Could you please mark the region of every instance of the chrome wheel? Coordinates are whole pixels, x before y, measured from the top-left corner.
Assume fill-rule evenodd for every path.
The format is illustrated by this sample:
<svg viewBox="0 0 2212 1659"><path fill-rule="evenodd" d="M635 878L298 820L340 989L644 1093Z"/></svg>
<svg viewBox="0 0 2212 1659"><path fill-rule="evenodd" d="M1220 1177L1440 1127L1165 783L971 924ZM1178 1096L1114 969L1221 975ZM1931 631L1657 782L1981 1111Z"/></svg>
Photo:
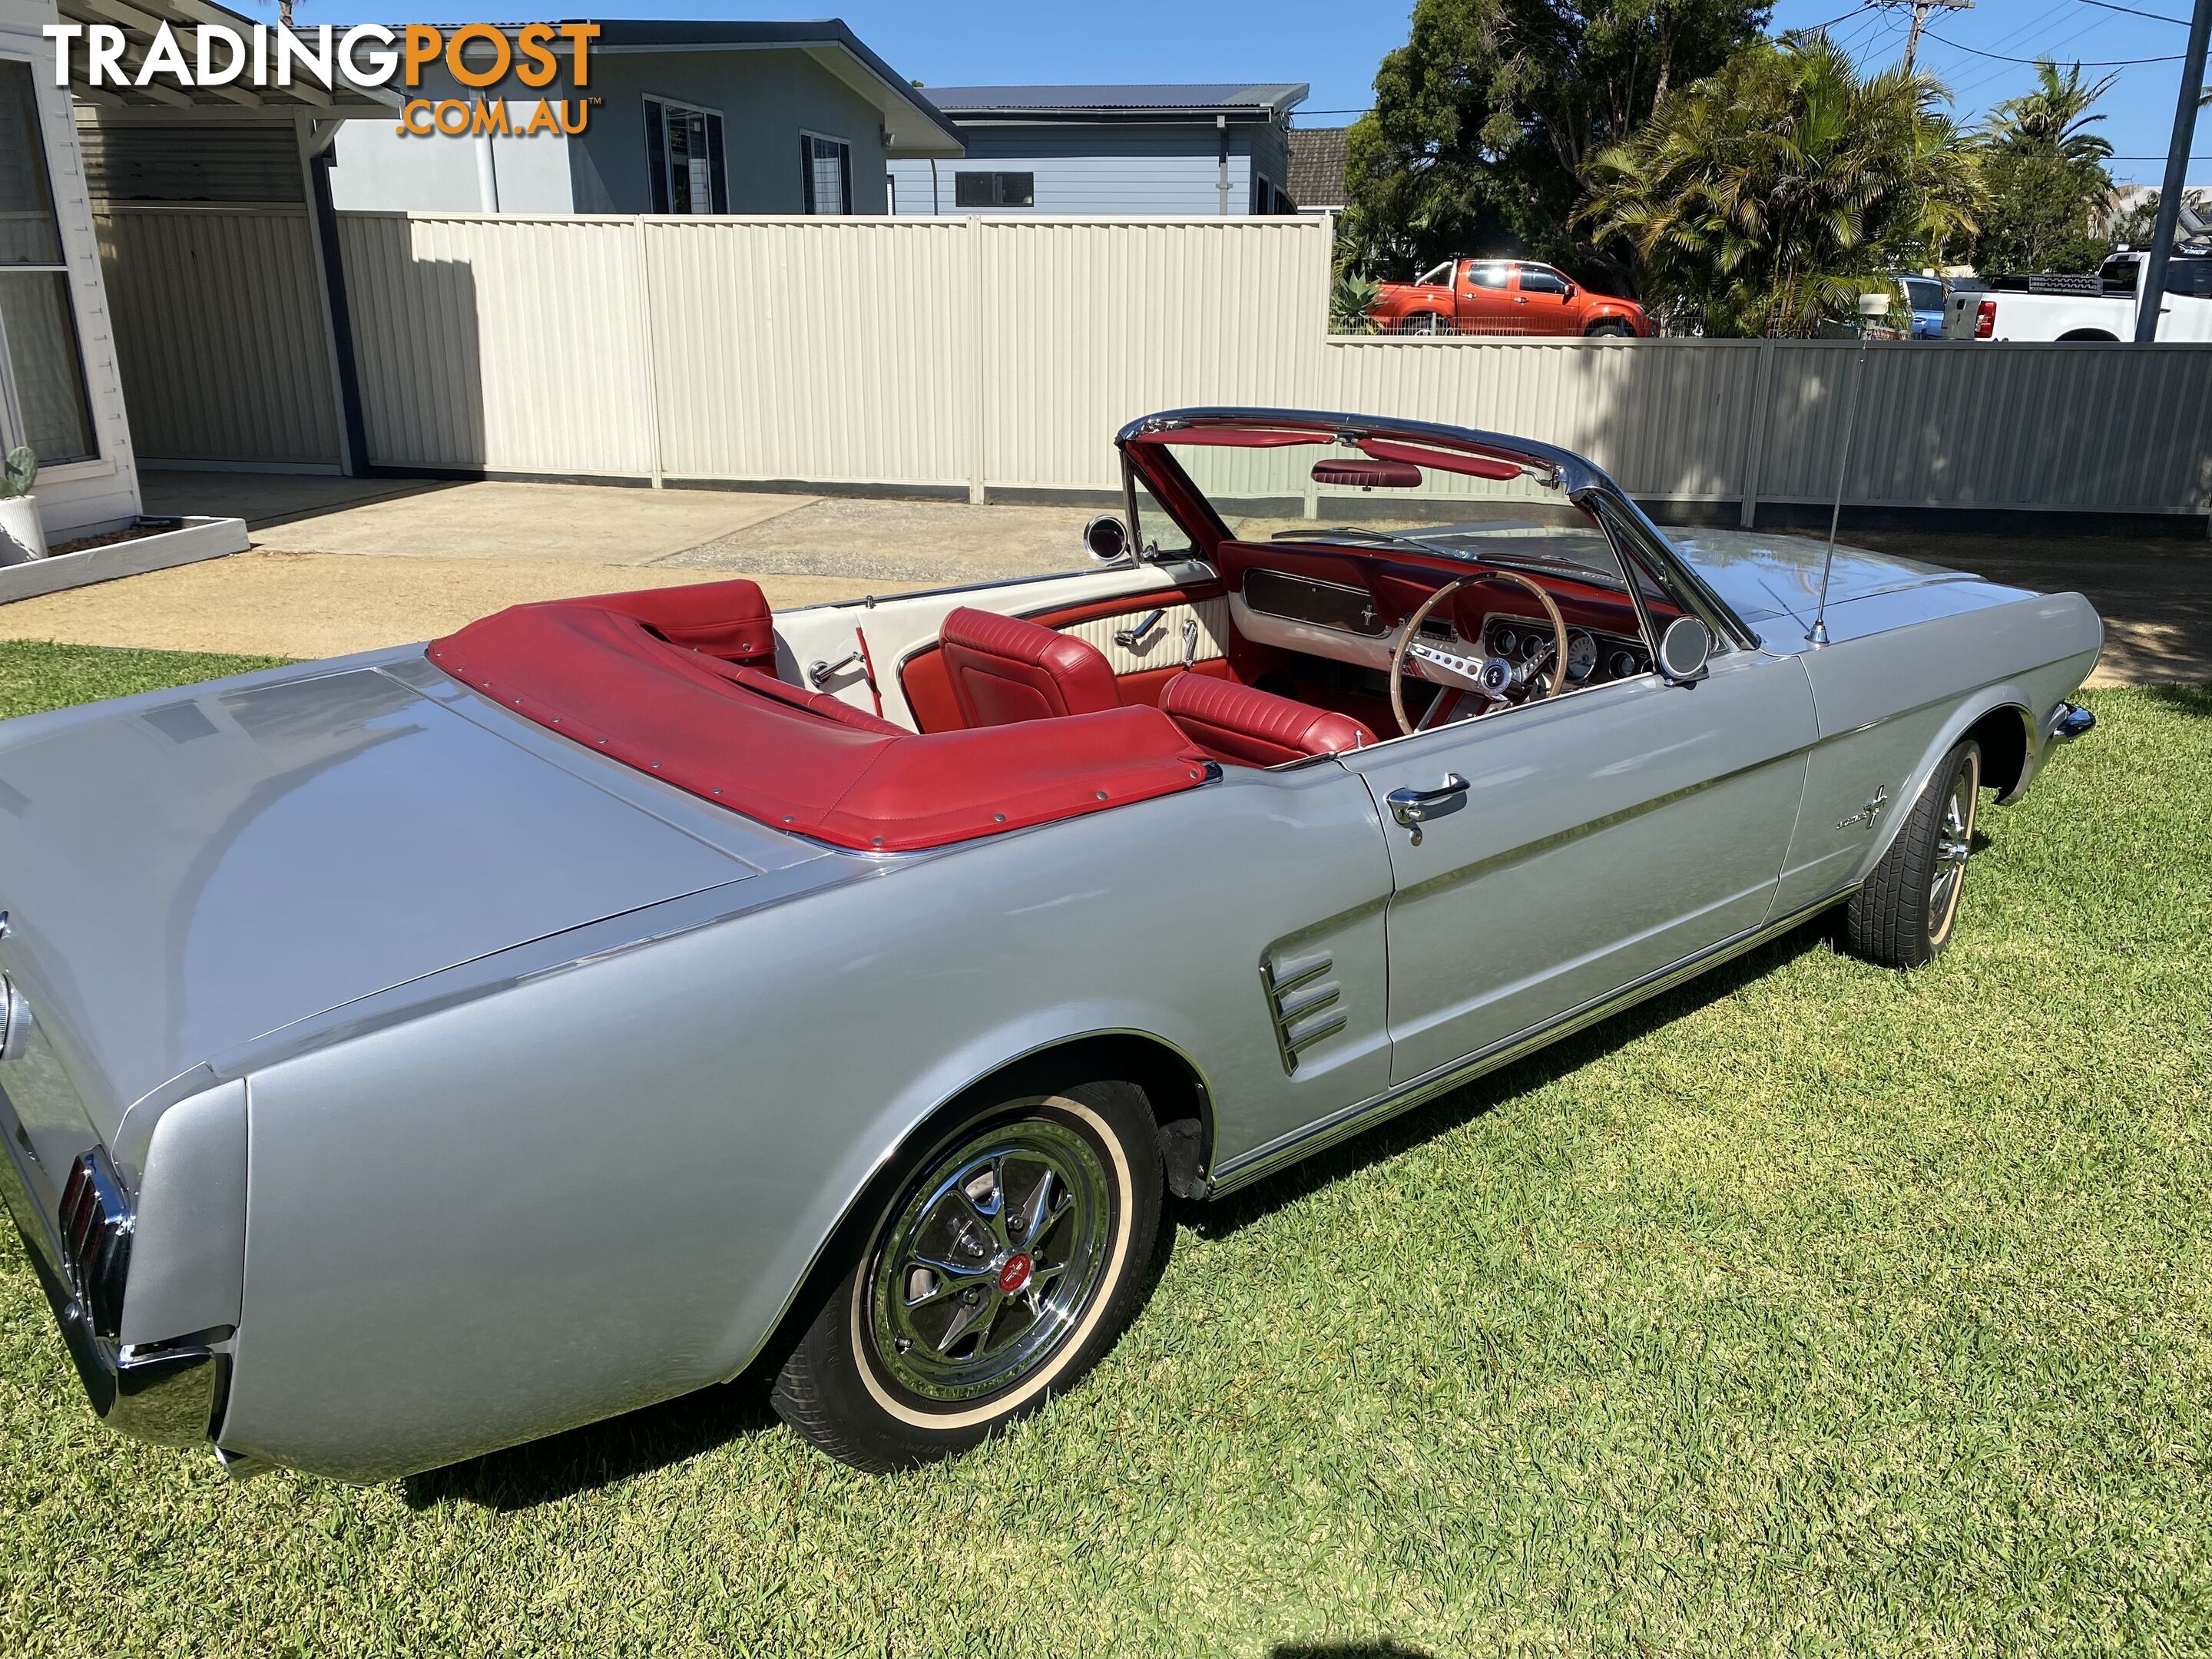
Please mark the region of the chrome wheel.
<svg viewBox="0 0 2212 1659"><path fill-rule="evenodd" d="M1083 1134L1058 1122L1032 1117L986 1130L951 1151L924 1176L884 1236L867 1271L864 1319L877 1363L897 1386L926 1401L963 1401L1005 1389L1043 1364L1080 1321L1103 1275L1115 1222L1109 1180L1102 1155Z"/></svg>
<svg viewBox="0 0 2212 1659"><path fill-rule="evenodd" d="M1957 769L1937 823L1932 857L1928 911L1931 937L1940 939L1948 931L1962 889L1969 859L1978 789L1978 766L1970 763Z"/></svg>

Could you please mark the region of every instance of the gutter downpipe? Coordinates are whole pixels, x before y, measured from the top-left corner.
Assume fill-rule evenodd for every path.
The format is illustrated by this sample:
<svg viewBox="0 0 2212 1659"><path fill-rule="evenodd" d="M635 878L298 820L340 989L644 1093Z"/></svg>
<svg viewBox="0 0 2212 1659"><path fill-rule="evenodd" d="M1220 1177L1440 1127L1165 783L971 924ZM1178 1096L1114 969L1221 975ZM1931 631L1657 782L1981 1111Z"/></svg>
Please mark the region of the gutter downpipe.
<svg viewBox="0 0 2212 1659"><path fill-rule="evenodd" d="M1229 153L1230 144L1227 117L1224 112L1216 115L1218 137L1218 214L1226 217L1230 213ZM2212 0L2201 0L2201 3L2212 5Z"/></svg>

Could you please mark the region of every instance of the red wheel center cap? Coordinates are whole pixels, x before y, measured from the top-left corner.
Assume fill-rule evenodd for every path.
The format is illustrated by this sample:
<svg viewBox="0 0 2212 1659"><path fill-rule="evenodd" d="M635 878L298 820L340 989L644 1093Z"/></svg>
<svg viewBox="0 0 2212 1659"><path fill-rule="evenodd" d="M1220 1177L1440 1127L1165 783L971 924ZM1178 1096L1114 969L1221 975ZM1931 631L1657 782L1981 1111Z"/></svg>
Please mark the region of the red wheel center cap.
<svg viewBox="0 0 2212 1659"><path fill-rule="evenodd" d="M1029 1284L1032 1277L1033 1263L1030 1255L1017 1253L1003 1265L997 1282L1003 1295L1011 1296L1017 1294Z"/></svg>

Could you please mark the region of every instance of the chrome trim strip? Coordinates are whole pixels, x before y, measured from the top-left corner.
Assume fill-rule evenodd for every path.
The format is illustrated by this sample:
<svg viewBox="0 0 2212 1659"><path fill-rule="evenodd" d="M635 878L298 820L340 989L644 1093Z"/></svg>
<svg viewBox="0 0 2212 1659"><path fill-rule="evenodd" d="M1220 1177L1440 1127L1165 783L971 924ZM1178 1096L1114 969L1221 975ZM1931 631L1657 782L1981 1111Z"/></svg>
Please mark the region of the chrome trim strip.
<svg viewBox="0 0 2212 1659"><path fill-rule="evenodd" d="M1216 1197L1251 1183L1381 1122L1424 1103L1723 963L1793 928L1844 900L1853 889L1846 888L1658 970L1622 989L1437 1069L1401 1087L1346 1109L1275 1142L1229 1160L1211 1175L1208 1197Z"/></svg>

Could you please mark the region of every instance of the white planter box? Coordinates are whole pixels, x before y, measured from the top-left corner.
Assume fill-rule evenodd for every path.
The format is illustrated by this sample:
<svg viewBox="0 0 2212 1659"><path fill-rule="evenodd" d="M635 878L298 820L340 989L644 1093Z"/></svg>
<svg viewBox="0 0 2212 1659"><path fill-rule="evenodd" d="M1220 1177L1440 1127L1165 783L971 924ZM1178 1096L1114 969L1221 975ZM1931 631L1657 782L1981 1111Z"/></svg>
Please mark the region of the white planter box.
<svg viewBox="0 0 2212 1659"><path fill-rule="evenodd" d="M46 546L35 495L0 499L0 566L44 558Z"/></svg>
<svg viewBox="0 0 2212 1659"><path fill-rule="evenodd" d="M240 518L185 518L178 527L96 548L0 566L0 604L246 550L250 543L246 525Z"/></svg>

